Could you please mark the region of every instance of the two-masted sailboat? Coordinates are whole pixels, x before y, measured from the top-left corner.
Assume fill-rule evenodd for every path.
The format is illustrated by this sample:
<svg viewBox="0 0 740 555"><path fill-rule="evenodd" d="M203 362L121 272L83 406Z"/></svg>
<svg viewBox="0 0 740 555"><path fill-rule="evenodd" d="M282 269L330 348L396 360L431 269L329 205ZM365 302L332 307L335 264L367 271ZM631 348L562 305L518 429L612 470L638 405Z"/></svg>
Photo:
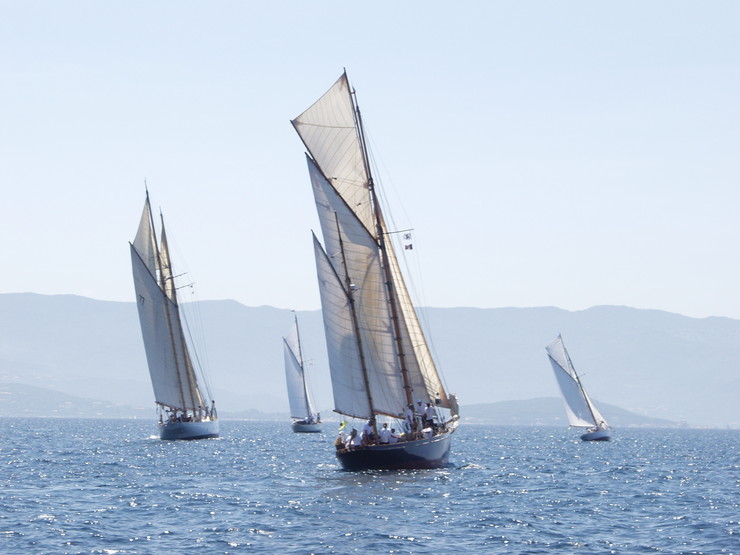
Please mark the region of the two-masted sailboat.
<svg viewBox="0 0 740 555"><path fill-rule="evenodd" d="M147 360L159 415L159 436L165 440L213 438L219 436L219 425L214 402L211 398L205 378L202 373L199 380L187 344L181 320L173 272L163 220L161 220L161 241L158 246L148 193L135 240L130 245L137 305Z"/></svg>
<svg viewBox="0 0 740 555"><path fill-rule="evenodd" d="M610 437L610 431L605 420L586 393L560 335L545 348L560 388L570 426L588 428L587 432L580 436L583 441L608 441Z"/></svg>
<svg viewBox="0 0 740 555"><path fill-rule="evenodd" d="M321 431L320 415L315 411L310 395L304 365L297 318L295 316L294 324L287 336L283 338L285 370L290 409L293 420L292 426L293 432L315 433Z"/></svg>
<svg viewBox="0 0 740 555"><path fill-rule="evenodd" d="M338 441L336 454L343 468L350 470L375 469L434 468L447 465L452 436L458 422L456 397L446 392L436 368L401 273L371 170L362 122L355 96L344 73L322 97L291 122L308 150L307 161L323 237L323 248L314 235L315 253L334 400L335 411L348 417L367 420L362 441L353 439L345 445ZM385 419L400 432L390 435L378 422ZM415 407L427 407L422 415Z"/></svg>

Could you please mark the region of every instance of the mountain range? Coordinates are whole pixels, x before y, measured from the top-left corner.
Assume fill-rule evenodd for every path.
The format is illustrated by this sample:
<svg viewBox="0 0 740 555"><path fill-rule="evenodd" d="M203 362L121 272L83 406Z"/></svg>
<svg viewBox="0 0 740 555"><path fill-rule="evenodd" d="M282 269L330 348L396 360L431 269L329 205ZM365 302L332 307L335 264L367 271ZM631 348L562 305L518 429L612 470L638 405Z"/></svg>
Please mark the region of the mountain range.
<svg viewBox="0 0 740 555"><path fill-rule="evenodd" d="M665 423L678 422L693 426L740 427L737 399L740 392L740 321L718 317L697 319L661 311L601 305L580 312L552 308L427 308L420 310L422 322L449 390L459 395L462 417L473 418L481 409L491 418L507 419L501 411L511 401L520 401L516 414L535 414L531 411L559 393L543 347L560 332L586 388L608 420L620 409ZM112 416L154 417L154 404L135 304L95 300L76 295L0 294L0 415ZM214 396L222 415L288 415L281 338L290 328L294 312L272 307L247 307L232 300L182 304L199 356L209 374ZM314 397L327 414L333 405L320 311L297 312Z"/></svg>

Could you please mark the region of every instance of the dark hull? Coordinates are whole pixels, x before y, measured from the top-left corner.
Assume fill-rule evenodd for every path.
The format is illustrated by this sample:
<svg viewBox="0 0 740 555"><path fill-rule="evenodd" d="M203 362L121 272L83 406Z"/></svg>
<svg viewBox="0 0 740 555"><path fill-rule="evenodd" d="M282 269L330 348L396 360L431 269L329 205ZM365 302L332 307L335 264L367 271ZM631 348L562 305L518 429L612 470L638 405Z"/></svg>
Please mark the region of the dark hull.
<svg viewBox="0 0 740 555"><path fill-rule="evenodd" d="M452 432L448 432L429 439L423 439L387 445L378 445L358 448L350 451L343 450L337 452L337 457L343 469L352 471L363 470L431 469L445 467L448 463Z"/></svg>
<svg viewBox="0 0 740 555"><path fill-rule="evenodd" d="M215 421L195 422L168 422L160 424L159 431L160 439L165 440L190 440L214 438L219 438L219 423L216 419Z"/></svg>
<svg viewBox="0 0 740 555"><path fill-rule="evenodd" d="M318 433L322 432L320 423L313 423L309 424L302 422L292 422L292 428L293 432L298 433Z"/></svg>
<svg viewBox="0 0 740 555"><path fill-rule="evenodd" d="M581 435L581 441L610 441L610 435L608 430L597 430L599 431L588 432Z"/></svg>

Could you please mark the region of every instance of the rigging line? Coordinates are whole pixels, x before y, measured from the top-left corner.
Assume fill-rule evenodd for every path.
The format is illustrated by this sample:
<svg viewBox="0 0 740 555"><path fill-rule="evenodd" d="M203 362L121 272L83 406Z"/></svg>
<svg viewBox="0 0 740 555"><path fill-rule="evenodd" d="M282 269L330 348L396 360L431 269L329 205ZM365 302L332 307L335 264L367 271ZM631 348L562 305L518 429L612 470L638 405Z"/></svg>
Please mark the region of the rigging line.
<svg viewBox="0 0 740 555"><path fill-rule="evenodd" d="M389 231L387 230L383 233L386 235L392 235L407 232L414 231L414 228L409 228L407 229L398 230L394 231ZM393 221L393 219L391 216L390 220ZM384 213L388 211L384 210Z"/></svg>
<svg viewBox="0 0 740 555"><path fill-rule="evenodd" d="M351 126L341 125L333 125L321 124L302 122L298 122L299 126L319 128L328 129L339 129L348 130L355 128ZM294 121L296 120L291 120Z"/></svg>
<svg viewBox="0 0 740 555"><path fill-rule="evenodd" d="M199 354L199 350L195 346L195 342L191 327L190 326L189 319L183 311L181 311L183 321L184 321L187 332L188 343L189 342L196 366L195 369L202 379L204 388L210 399L211 396L207 381L204 373L203 366ZM197 384L197 377L196 382Z"/></svg>
<svg viewBox="0 0 740 555"><path fill-rule="evenodd" d="M194 286L197 282L193 281L189 284L172 288L176 291L190 286L194 300L179 305L181 314L184 319L196 363L196 370L203 383L204 389L210 400L213 399L208 368L210 368L210 357L208 348L205 338L205 332L203 324L203 316L201 310L201 302L198 298L198 293ZM169 250L174 253L181 267L185 267L186 271L172 277L179 277L191 274L186 256L180 247L176 236L173 242L168 236Z"/></svg>
<svg viewBox="0 0 740 555"><path fill-rule="evenodd" d="M382 151L375 142L371 134L365 124L365 135L372 147L368 151L369 163L374 169L376 188L380 188L384 194L378 195L382 203L382 208L391 221L389 209L390 201L385 198L385 194L392 192L395 199L394 204L397 210L400 206L401 213L407 222L411 220L407 212L405 204L401 196L398 188L389 170L382 157ZM385 186L388 181L389 187Z"/></svg>
<svg viewBox="0 0 740 555"><path fill-rule="evenodd" d="M182 276L186 275L187 272L183 272L183 273L176 275L172 275L165 278L165 282L167 280L173 280L176 278L182 277Z"/></svg>
<svg viewBox="0 0 740 555"><path fill-rule="evenodd" d="M400 253L397 257L403 265L403 273L405 281L410 291L410 296L417 318L422 326L422 331L429 349L436 372L445 391L449 390L444 374L437 365L435 361L440 361L429 320L428 315L424 307L426 308L424 279L419 256L410 257L416 262L413 272L409 260L409 254L403 243L396 241L394 244L396 252ZM381 201L383 212L393 226L397 227L393 213L389 208L389 204L381 193L376 196ZM397 234L403 232L414 231L413 227L409 229L392 232L386 232L385 235Z"/></svg>
<svg viewBox="0 0 740 555"><path fill-rule="evenodd" d="M192 289L193 289L194 283L195 282L177 287L174 287L174 290L178 290L188 288L188 287Z"/></svg>
<svg viewBox="0 0 740 555"><path fill-rule="evenodd" d="M449 389L444 374L434 361L441 361L436 347L427 313L420 308L426 305L426 295L420 259L417 255L413 257L416 263L415 271L412 272L406 250L403 245L396 244L396 251L400 251L405 271L405 281L411 290L410 295L417 318L422 326L422 331L432 358L432 362L442 386L447 393ZM390 183L390 188L396 201L393 207L400 206L401 212L407 221L411 221L399 191L382 157L382 150L378 148L363 119L363 126L365 142L372 144L372 149L366 149L369 165L374 169L376 198L381 206L381 210L386 218L393 228L398 227L389 201L385 195L387 191L385 185L386 178ZM413 231L414 227L410 229L396 232L386 232L385 235L407 231ZM383 170L381 179L380 165Z"/></svg>
<svg viewBox="0 0 740 555"><path fill-rule="evenodd" d="M207 344L205 340L205 336L200 301L187 302L180 306L188 308L181 311L192 349L197 366L196 369L202 382L209 401L212 400L212 393L210 383L210 376L207 370L210 366L209 362ZM195 318L194 326L197 328L194 333L191 327L191 320ZM198 339L197 343L198 347L196 349L196 338ZM189 312L192 316L187 316Z"/></svg>

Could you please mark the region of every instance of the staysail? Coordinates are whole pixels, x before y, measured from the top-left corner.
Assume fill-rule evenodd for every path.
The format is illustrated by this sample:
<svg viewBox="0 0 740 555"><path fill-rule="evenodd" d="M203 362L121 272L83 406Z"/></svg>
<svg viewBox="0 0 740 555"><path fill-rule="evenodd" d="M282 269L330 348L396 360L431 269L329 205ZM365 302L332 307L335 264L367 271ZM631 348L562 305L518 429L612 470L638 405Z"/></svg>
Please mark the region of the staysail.
<svg viewBox="0 0 740 555"><path fill-rule="evenodd" d="M173 275L163 223L161 247L157 245L148 193L137 234L130 246L137 304L146 354L156 402L161 405L186 411L190 410L194 412L201 407L206 407L206 402L198 384L183 332L173 279Z"/></svg>
<svg viewBox="0 0 740 555"><path fill-rule="evenodd" d="M312 416L314 412L308 393L301 349L297 320L288 335L283 338L284 342L284 355L286 378L288 392L291 417L296 418L304 418Z"/></svg>
<svg viewBox="0 0 740 555"><path fill-rule="evenodd" d="M588 428L600 425L606 425L604 418L594 405L584 390L560 335L545 348L561 391L570 426Z"/></svg>
<svg viewBox="0 0 740 555"><path fill-rule="evenodd" d="M292 122L308 151L307 161L323 236L323 247L315 240L316 258L336 411L346 415L365 418L377 414L400 417L405 406L417 399L450 409L450 403L430 353L401 273L383 217L369 166L359 114L345 72L319 100Z"/></svg>

